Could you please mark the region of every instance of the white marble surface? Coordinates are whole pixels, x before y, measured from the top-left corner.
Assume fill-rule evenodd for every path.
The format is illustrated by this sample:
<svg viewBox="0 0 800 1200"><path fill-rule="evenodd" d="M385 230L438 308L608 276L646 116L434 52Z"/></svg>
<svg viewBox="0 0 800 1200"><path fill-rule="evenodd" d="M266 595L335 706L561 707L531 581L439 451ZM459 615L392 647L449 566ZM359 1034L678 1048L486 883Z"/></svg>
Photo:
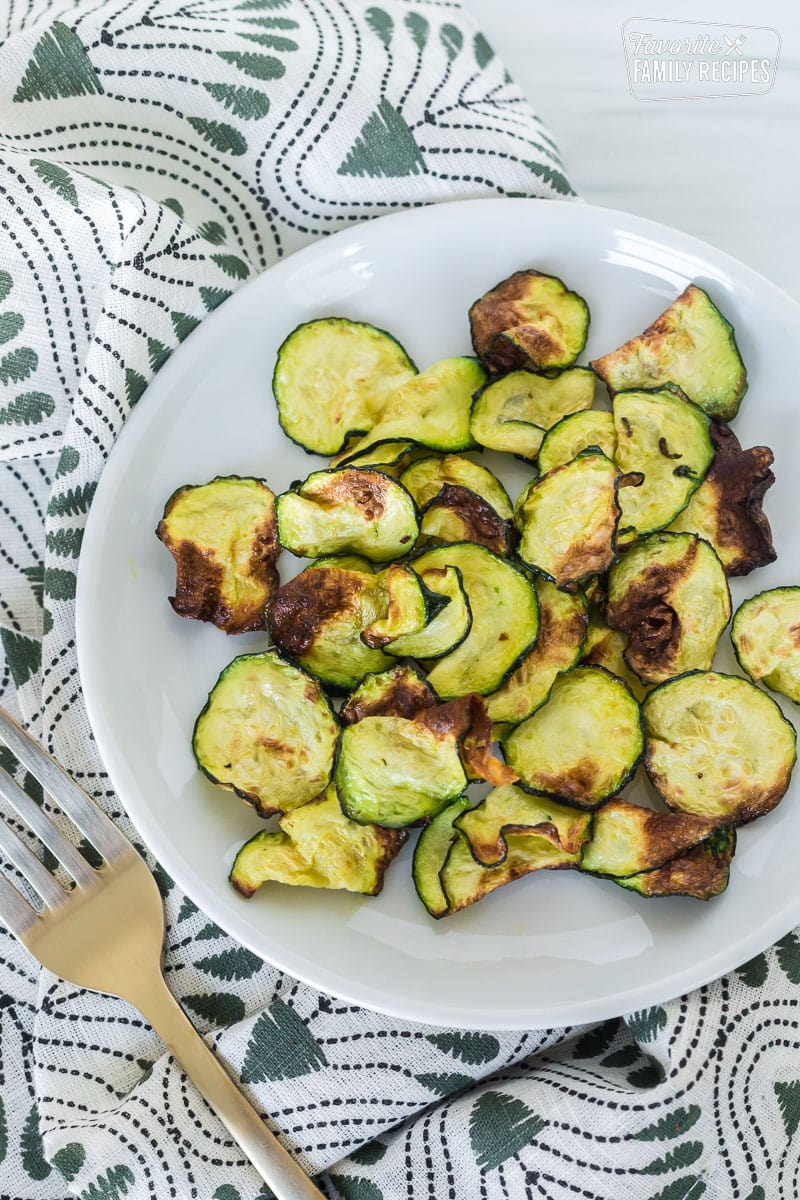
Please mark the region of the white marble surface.
<svg viewBox="0 0 800 1200"><path fill-rule="evenodd" d="M800 208L800 4L795 0L768 0L757 5L741 0L706 0L702 7L669 0L600 0L574 0L554 6L530 0L465 0L524 92L557 138L571 182L587 201L625 210L663 222L703 238L739 257L800 300ZM634 99L628 88L621 29L626 18L644 16L773 26L782 38L781 54L774 89L762 96L643 103Z"/></svg>

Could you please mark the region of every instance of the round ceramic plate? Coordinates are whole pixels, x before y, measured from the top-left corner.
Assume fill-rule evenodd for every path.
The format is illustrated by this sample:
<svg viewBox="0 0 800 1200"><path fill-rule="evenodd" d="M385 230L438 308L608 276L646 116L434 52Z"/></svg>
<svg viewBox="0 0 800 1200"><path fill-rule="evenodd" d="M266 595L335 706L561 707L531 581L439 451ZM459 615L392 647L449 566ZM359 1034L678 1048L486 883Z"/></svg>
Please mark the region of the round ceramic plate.
<svg viewBox="0 0 800 1200"><path fill-rule="evenodd" d="M779 556L776 564L732 585L734 604L768 586L800 582L800 540L796 535L796 481L800 475L796 373L800 352L800 307L754 272L712 247L665 227L618 212L571 202L486 199L406 211L342 231L277 264L234 295L171 356L132 415L108 462L93 505L81 557L78 593L78 644L82 681L96 740L123 805L154 854L200 908L258 955L327 992L410 1020L491 1029L542 1027L595 1020L659 1002L712 979L758 952L800 921L797 847L800 842L800 773L779 809L741 832L727 893L707 904L681 898L646 900L608 883L567 872L539 872L495 893L473 908L438 923L430 919L412 890L410 838L377 899L268 884L246 901L226 881L236 847L260 828L259 818L230 792L216 788L197 771L189 745L193 723L222 667L237 654L265 645L261 636L227 637L211 626L178 618L167 603L175 582L172 559L153 534L165 501L177 486L232 473L264 477L276 493L322 464L283 437L269 386L278 346L299 322L334 314L368 321L395 333L421 368L442 357L470 352L467 310L473 300L514 270L528 266L559 275L587 299L593 317L583 363L641 331L692 279L708 290L734 326L751 381L735 429L744 446L762 442L775 449L777 482L766 498ZM499 461L509 487L517 491L530 472L506 455ZM726 634L718 658L722 669L735 669ZM298 565L285 554L284 577Z"/></svg>

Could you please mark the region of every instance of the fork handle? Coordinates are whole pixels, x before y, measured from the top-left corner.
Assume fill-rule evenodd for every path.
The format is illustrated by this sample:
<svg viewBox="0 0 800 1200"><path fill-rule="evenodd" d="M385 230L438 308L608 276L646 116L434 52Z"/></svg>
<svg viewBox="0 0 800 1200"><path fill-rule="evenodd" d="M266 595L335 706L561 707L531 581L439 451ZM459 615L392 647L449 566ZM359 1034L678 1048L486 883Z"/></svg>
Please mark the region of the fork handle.
<svg viewBox="0 0 800 1200"><path fill-rule="evenodd" d="M181 1008L160 974L135 1002L140 1011L155 1030L258 1172L279 1200L324 1200L323 1195L267 1127Z"/></svg>

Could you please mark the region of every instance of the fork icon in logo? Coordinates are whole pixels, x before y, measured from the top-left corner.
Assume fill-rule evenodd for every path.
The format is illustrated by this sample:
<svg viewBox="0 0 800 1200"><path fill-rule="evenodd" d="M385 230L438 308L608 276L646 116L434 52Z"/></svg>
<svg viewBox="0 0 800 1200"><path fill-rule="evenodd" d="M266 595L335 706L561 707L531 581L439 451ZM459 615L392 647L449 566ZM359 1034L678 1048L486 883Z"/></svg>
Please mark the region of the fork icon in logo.
<svg viewBox="0 0 800 1200"><path fill-rule="evenodd" d="M746 35L739 33L734 40L723 34L727 47L724 52L726 57L735 54L742 57L742 51L741 46L746 40Z"/></svg>

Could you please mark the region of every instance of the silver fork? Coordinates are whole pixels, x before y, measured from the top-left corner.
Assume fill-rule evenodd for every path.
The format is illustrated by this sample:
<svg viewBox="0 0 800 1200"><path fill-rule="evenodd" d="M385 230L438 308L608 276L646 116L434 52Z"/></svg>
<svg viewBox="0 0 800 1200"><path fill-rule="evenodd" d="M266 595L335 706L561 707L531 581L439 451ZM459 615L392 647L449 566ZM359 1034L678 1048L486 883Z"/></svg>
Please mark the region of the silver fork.
<svg viewBox="0 0 800 1200"><path fill-rule="evenodd" d="M8 880L0 875L0 919L45 968L78 986L124 998L136 1007L158 1034L279 1200L322 1200L322 1194L264 1124L168 990L162 971L164 924L162 901L154 879L140 855L95 803L47 753L4 710L0 708L0 740L38 781L105 861L96 871L7 772L0 768L0 795L58 861L75 886L67 892L17 834L0 818L0 850L26 880L43 904L39 913Z"/></svg>

